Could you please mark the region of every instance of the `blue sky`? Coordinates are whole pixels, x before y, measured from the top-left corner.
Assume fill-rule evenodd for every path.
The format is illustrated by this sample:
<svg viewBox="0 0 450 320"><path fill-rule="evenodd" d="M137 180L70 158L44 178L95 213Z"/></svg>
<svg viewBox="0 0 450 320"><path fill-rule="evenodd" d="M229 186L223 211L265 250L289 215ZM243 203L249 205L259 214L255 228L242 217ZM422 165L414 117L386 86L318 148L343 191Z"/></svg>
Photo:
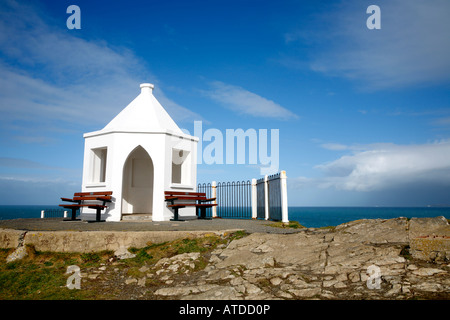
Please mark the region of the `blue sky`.
<svg viewBox="0 0 450 320"><path fill-rule="evenodd" d="M225 129L279 129L279 167L288 173L289 205L322 206L419 206L431 204L450 204L450 29L450 3L445 0L417 1L380 0L370 1L135 1L20 1L0 0L0 204L58 204L60 196L67 196L81 188L84 133L101 129L139 94L139 83L154 82L156 97L179 125L193 133L194 121L202 121L204 130L215 128L225 133ZM198 166L198 182L244 180L260 177L260 166L247 164L202 165ZM381 30L369 30L366 26L367 6L377 4L381 11ZM81 30L68 30L66 8L74 3L81 8Z"/></svg>

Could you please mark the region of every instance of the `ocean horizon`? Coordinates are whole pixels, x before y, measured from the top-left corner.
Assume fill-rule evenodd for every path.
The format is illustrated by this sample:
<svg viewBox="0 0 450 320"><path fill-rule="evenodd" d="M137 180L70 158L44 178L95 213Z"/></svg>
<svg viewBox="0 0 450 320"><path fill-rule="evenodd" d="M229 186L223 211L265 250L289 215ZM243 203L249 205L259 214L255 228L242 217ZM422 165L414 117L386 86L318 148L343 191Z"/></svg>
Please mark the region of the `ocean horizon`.
<svg viewBox="0 0 450 320"><path fill-rule="evenodd" d="M288 208L290 221L297 221L304 226L318 228L316 227L336 226L343 223L355 220L364 219L388 219L401 217L412 218L419 218L443 216L448 219L450 218L450 207L356 207L310 207L292 206ZM56 205L0 205L0 220L4 220L24 218L40 218L41 214L41 210L48 210L63 209Z"/></svg>

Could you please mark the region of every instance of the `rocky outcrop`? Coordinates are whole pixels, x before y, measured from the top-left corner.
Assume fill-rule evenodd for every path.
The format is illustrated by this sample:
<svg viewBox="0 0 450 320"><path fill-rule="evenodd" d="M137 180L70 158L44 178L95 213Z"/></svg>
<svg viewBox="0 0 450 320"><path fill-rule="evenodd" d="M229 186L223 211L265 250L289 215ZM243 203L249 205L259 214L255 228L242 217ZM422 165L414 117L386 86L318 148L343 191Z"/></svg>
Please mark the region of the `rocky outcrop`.
<svg viewBox="0 0 450 320"><path fill-rule="evenodd" d="M424 218L420 219L414 218L409 223L409 239L410 251L413 257L421 260L438 261L446 261L450 260L450 230L447 219L443 217L438 217L436 218Z"/></svg>
<svg viewBox="0 0 450 320"><path fill-rule="evenodd" d="M170 272L165 272L165 286L154 291L154 296L162 298L181 299L399 299L422 298L450 298L450 281L448 260L450 251L447 243L434 246L430 252L434 252L432 259L414 244L411 252L411 241L425 236L439 239L450 231L447 220L442 218L426 219L413 219L399 218L387 220L360 220L340 225L333 230L307 229L295 234L284 235L256 233L232 242L226 247L217 249L212 252L207 267L203 270L190 275L184 282L174 281ZM164 270L177 269L168 261L164 261ZM172 259L173 263L178 264L177 259Z"/></svg>
<svg viewBox="0 0 450 320"><path fill-rule="evenodd" d="M210 299L230 300L239 299L408 299L437 298L450 299L450 226L444 217L412 219L401 218L385 220L357 220L328 229L302 229L295 233L287 234L254 233L201 254L197 252L185 253L162 259L151 265L143 264L138 273L131 276L125 273L118 277L119 270L114 263L90 270L83 270L83 287L90 281L102 281L105 288L111 287L130 288L134 299ZM0 238L11 244L15 244L14 236L0 232ZM109 243L117 243L118 248L127 248L126 240L109 241ZM22 242L27 243L28 236L39 238L35 233L28 232ZM117 239L129 239L124 234ZM137 241L144 241L141 233ZM110 279L120 279L112 284ZM12 232L17 236L24 233ZM203 236L199 233L191 236Z"/></svg>

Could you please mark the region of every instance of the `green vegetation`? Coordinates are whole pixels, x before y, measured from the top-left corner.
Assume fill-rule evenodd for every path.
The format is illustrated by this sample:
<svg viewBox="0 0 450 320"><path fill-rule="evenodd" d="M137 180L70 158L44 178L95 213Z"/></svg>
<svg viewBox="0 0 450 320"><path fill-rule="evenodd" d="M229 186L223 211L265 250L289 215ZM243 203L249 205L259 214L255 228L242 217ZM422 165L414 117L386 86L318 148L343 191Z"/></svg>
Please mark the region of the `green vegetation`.
<svg viewBox="0 0 450 320"><path fill-rule="evenodd" d="M402 246L402 248L400 252L400 256L401 256L407 260L411 260L412 258L411 254L409 250L410 250L410 246L409 245L406 245Z"/></svg>
<svg viewBox="0 0 450 320"><path fill-rule="evenodd" d="M296 229L305 228L305 227L301 225L298 221L289 221L289 223L277 222L275 222L268 225L272 227L285 228L292 228Z"/></svg>
<svg viewBox="0 0 450 320"><path fill-rule="evenodd" d="M198 252L203 253L207 251L214 250L218 245L231 241L231 238L222 238L216 235L208 235L200 238L188 238L177 240L171 242L157 243L158 244L149 243L145 248L130 248L129 252L136 254L136 258L128 259L128 264L141 264L145 262L150 264L155 263L162 258L170 257L178 254L194 252ZM233 238L236 238L235 234Z"/></svg>
<svg viewBox="0 0 450 320"><path fill-rule="evenodd" d="M318 228L321 229L329 229L331 231L335 231L333 230L337 227L335 226L325 226L323 227Z"/></svg>
<svg viewBox="0 0 450 320"><path fill-rule="evenodd" d="M111 277L119 277L119 273L129 276L138 276L143 265L151 266L155 264L161 259L184 253L199 252L202 257L195 262L194 271L204 269L208 263L207 255L219 245L227 245L230 241L244 237L247 233L239 231L222 237L214 234L196 238L179 239L171 242L157 243L149 243L145 248L130 248L129 251L137 255L133 259L117 260L112 251L106 251L90 253L69 253L37 252L33 247L27 246L28 255L24 258L7 264L6 259L13 249L0 249L0 300L50 300L55 299L62 300L81 299L85 300L94 299L115 299L120 292L113 285L106 283L102 284L100 279L90 279L89 275L103 266L112 271ZM82 290L70 290L65 286L70 275L65 273L69 265L76 265L80 267L82 275Z"/></svg>
<svg viewBox="0 0 450 320"><path fill-rule="evenodd" d="M27 247L28 256L21 260L14 261L10 263L6 263L6 257L14 250L10 249L0 249L0 299L5 300L12 299L16 300L21 299L60 299L64 300L77 299L89 299L94 298L93 292L77 290L70 290L65 286L68 275L65 274L68 266L74 264L81 266L85 265L82 254L52 253L38 252L31 247Z"/></svg>

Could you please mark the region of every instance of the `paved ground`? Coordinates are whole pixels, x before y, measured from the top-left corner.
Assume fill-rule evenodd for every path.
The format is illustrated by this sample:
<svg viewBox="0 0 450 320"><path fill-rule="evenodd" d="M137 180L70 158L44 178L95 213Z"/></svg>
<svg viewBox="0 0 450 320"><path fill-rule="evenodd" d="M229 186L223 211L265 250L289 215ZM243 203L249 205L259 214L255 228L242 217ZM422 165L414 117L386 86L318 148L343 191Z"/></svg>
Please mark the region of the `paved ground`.
<svg viewBox="0 0 450 320"><path fill-rule="evenodd" d="M60 218L51 218L43 219L38 218L34 219L24 219L0 220L0 228L34 231L134 231L209 231L238 229L242 229L250 233L260 232L263 233L292 233L297 232L301 229L280 228L268 226L274 222L269 221L259 220L229 219L221 219L203 220L195 219L183 221L167 221L163 222L141 221L102 222L70 221L65 221Z"/></svg>

